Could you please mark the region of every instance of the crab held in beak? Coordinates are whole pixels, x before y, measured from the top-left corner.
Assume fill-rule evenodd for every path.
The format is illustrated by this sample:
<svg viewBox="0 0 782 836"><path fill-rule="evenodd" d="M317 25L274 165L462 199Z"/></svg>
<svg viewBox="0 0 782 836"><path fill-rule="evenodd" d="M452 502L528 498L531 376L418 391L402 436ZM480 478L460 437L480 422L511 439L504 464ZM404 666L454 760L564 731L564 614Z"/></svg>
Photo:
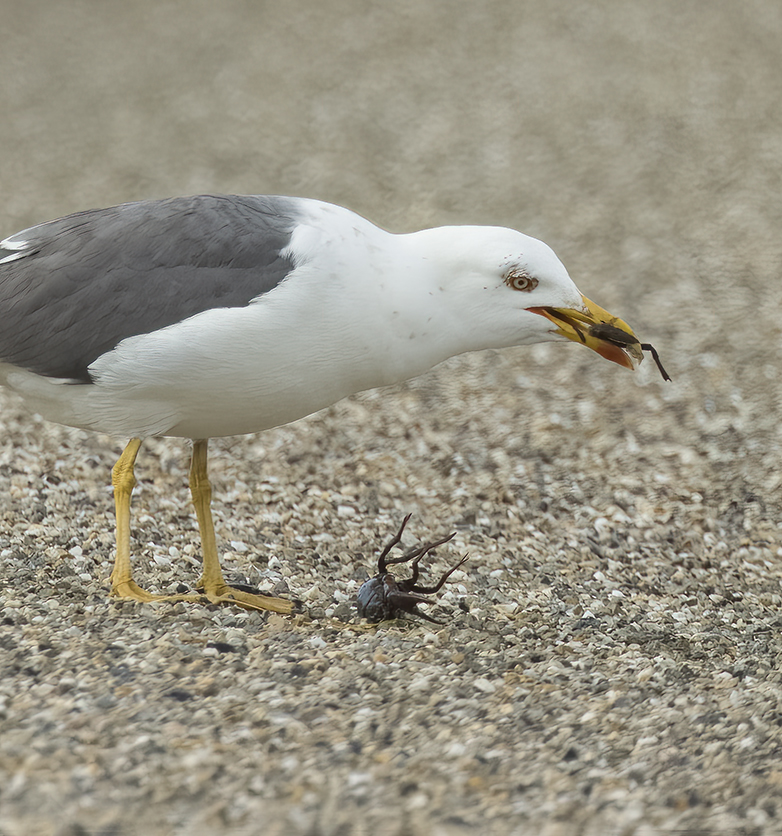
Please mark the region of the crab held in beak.
<svg viewBox="0 0 782 836"><path fill-rule="evenodd" d="M575 342L580 342L607 359L632 370L643 360L643 350L650 351L664 379L670 380L659 360L656 350L649 344L642 344L627 323L611 314L582 295L583 308L529 307L528 311L547 317L556 327L554 332Z"/></svg>

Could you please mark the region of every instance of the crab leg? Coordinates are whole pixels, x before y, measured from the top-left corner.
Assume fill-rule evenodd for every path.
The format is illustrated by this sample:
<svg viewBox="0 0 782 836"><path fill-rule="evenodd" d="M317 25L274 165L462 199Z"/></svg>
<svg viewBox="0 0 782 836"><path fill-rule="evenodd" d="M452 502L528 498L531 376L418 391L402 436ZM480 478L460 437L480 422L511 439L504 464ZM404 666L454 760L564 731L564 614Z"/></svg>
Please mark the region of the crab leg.
<svg viewBox="0 0 782 836"><path fill-rule="evenodd" d="M389 565L405 563L415 559L418 561L431 551L441 545L449 541L455 536L455 531L449 535L439 540L430 542L413 548L403 555L396 558L391 558L384 561L384 567ZM380 569L385 572L385 567Z"/></svg>
<svg viewBox="0 0 782 836"><path fill-rule="evenodd" d="M387 563L392 563L401 562L398 560L394 560L386 561L385 558L393 547L400 543L402 535L407 524L411 518L412 514L408 514L404 518L398 531L391 539L380 554L378 561L378 571L384 574Z"/></svg>
<svg viewBox="0 0 782 836"><path fill-rule="evenodd" d="M431 594L440 590L452 573L461 567L468 559L468 555L465 555L460 561L444 573L436 585L429 587L418 586L414 583L418 576L417 565L418 560L413 564L414 568L414 572L412 580L414 584L409 588L413 592L424 594Z"/></svg>

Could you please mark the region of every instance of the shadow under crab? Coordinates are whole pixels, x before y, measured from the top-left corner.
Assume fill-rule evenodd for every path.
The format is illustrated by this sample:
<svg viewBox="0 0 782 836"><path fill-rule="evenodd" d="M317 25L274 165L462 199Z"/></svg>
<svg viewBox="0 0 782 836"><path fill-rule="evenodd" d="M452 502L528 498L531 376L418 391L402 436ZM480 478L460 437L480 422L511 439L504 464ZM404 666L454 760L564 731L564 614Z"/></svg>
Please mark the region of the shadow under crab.
<svg viewBox="0 0 782 836"><path fill-rule="evenodd" d="M357 608L359 616L371 622L378 622L394 618L401 612L419 616L427 621L437 624L444 623L417 609L419 603L431 603L425 596L438 592L453 572L462 566L468 559L467 555L443 574L437 583L431 587L418 584L420 560L435 548L449 541L455 536L455 532L439 540L426 543L411 549L400 557L388 558L390 550L400 543L402 535L412 515L408 514L403 520L398 531L381 552L378 561L378 574L367 580L359 589L357 596ZM412 577L399 581L387 572L387 566L406 563L411 561Z"/></svg>

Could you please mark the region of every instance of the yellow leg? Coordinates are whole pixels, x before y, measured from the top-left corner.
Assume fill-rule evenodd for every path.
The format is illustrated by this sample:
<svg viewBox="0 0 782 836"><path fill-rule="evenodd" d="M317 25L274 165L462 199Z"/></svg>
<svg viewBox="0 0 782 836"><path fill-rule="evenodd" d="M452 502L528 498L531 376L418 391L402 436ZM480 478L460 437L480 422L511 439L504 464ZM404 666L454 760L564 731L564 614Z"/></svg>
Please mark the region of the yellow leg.
<svg viewBox="0 0 782 836"><path fill-rule="evenodd" d="M112 483L114 491L116 514L116 541L117 545L115 563L110 578L112 586L111 596L139 598L137 592L143 592L133 583L130 556L130 509L131 495L136 483L134 472L134 463L141 445L141 438L131 438L119 459L112 470Z"/></svg>
<svg viewBox="0 0 782 836"><path fill-rule="evenodd" d="M131 495L136 483L134 472L134 464L142 442L140 438L131 438L112 471L112 483L115 497L116 515L116 536L117 548L115 562L110 578L111 582L111 596L144 602L157 601L199 601L201 596L187 595L165 596L150 593L140 587L133 581L130 556L130 511Z"/></svg>
<svg viewBox="0 0 782 836"><path fill-rule="evenodd" d="M208 479L207 464L208 439L194 440L190 476L190 489L201 535L203 559L203 573L198 587L203 587L208 599L214 603L230 602L245 608L255 610L269 610L280 613L291 613L293 609L293 602L283 599L252 594L230 587L225 583L220 566L211 511L211 486Z"/></svg>

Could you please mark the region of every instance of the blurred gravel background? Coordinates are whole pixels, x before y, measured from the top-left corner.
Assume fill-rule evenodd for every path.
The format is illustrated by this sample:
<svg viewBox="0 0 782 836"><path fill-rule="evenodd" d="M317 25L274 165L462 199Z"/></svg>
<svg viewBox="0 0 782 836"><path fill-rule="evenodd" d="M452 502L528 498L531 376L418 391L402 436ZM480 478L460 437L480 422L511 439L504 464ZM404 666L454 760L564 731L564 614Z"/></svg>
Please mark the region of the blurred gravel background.
<svg viewBox="0 0 782 836"><path fill-rule="evenodd" d="M306 195L340 203L397 232L446 223L501 223L542 238L555 249L584 293L628 321L658 348L674 382L664 385L649 361L635 376L571 344L460 357L406 386L357 396L314 417L265 434L212 443L216 521L227 568L267 588L285 583L309 614L290 619L194 606L131 606L105 598L114 545L109 470L125 442L46 424L0 393L0 832L4 836L255 833L309 836L512 834L639 836L782 833L782 461L780 334L782 243L782 6L775 0L660 2L348 2L5 2L0 71L0 232L7 234L68 212L136 199L206 191ZM186 490L187 444L160 439L142 448L133 526L138 577L159 590L198 577L197 537ZM414 513L406 543L458 531L433 562L438 570L468 551L471 559L431 610L447 622L442 628L412 620L367 628L352 622L350 600L405 512Z"/></svg>

